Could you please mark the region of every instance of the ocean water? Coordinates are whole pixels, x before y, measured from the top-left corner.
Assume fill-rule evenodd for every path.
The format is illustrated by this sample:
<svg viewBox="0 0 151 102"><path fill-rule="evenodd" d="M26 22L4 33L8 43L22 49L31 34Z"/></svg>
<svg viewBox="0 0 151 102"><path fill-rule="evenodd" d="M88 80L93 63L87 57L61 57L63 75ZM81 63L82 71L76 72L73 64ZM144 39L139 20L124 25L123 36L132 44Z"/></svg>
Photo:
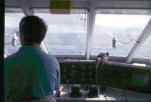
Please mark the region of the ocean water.
<svg viewBox="0 0 151 102"><path fill-rule="evenodd" d="M75 33L70 34L70 33L68 34L47 34L47 35L44 41L45 45L46 46L48 51L50 54L59 55L85 55L86 49L86 35L82 34L81 35L83 36L79 36L79 35ZM127 44L123 45L118 42L117 43L116 48L113 48L112 45L112 39L102 34L101 37L95 38L94 42L92 42L91 50L91 54L94 55L96 55L100 53L101 52L110 52L108 53L112 56L115 56L126 57L128 54L131 48L133 47L134 43ZM7 31L7 32L5 35L5 53L6 55L10 55L14 53L19 49L20 45L19 38L16 41L16 46L13 46L12 44L12 40L14 35L11 31ZM142 47L136 51L136 53L135 57L138 58L142 58L151 59L151 44L150 46L151 39L151 35L146 41ZM60 35L62 36L57 36Z"/></svg>
<svg viewBox="0 0 151 102"><path fill-rule="evenodd" d="M149 15L129 15L107 14L103 14L97 13L96 16L93 34L92 35L90 40L89 38L89 51L91 55L96 55L100 53L101 52L109 52L110 56L115 56L126 57L135 43L142 31L148 23L151 18L151 16ZM36 15L40 17L45 21L48 26L48 32L46 37L44 41L45 45L47 48L49 53L55 55L85 55L87 47L87 39L88 39L86 31L87 31L87 12L84 11L80 13L75 13L68 15L54 15L47 12L35 12L35 16ZM18 31L18 26L21 19L24 15L25 14L16 12L18 13L12 12L14 13L5 13L5 46L5 54L10 55L14 53L18 50L20 46L19 39L17 40L17 44L16 46L12 46L12 42L13 36L16 31ZM142 58L151 59L151 34L150 36L141 47L141 48L136 51L134 58ZM116 48L112 48L112 40L114 36L116 39Z"/></svg>

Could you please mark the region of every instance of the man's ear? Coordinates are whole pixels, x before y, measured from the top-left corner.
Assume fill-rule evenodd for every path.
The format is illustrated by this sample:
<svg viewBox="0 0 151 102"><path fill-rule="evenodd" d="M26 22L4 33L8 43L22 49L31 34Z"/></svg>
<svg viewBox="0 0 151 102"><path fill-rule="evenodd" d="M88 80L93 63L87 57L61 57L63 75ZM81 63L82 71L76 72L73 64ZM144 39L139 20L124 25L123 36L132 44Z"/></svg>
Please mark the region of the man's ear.
<svg viewBox="0 0 151 102"><path fill-rule="evenodd" d="M20 35L20 42L23 46L24 42L24 37L21 33Z"/></svg>

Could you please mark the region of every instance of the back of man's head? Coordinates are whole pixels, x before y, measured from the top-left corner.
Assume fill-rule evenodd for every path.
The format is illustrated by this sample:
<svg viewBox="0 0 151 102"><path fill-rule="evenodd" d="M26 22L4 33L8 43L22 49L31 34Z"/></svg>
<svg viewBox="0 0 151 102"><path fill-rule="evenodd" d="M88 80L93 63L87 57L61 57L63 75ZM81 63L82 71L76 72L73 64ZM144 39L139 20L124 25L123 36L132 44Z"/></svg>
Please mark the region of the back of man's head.
<svg viewBox="0 0 151 102"><path fill-rule="evenodd" d="M39 44L41 43L45 36L47 29L47 27L44 21L40 18L36 16L27 16L23 18L20 23L19 26L20 35L22 44L28 45Z"/></svg>

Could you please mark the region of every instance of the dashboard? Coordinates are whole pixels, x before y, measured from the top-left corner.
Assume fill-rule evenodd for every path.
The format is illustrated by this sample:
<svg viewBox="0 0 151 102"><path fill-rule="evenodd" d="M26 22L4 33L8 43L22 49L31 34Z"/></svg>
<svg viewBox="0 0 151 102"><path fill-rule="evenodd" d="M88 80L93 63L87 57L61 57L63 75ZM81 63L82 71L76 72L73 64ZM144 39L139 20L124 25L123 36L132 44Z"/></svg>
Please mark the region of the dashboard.
<svg viewBox="0 0 151 102"><path fill-rule="evenodd" d="M93 85L100 86L108 86L110 87L122 89L135 91L147 93L151 93L151 68L137 66L123 63L113 62L109 62L101 64L100 64L98 68L96 68L96 61L94 60L63 60L65 61L60 61L61 73L61 84L66 85L80 85L80 87L87 86L95 86Z"/></svg>

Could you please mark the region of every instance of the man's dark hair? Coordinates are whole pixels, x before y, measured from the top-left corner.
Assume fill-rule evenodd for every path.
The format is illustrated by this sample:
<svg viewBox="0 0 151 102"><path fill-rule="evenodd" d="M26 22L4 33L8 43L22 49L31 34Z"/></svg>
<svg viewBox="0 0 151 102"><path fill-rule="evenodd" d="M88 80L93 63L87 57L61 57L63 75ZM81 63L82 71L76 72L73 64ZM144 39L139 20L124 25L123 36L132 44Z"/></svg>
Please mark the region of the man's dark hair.
<svg viewBox="0 0 151 102"><path fill-rule="evenodd" d="M19 25L19 30L21 35L23 35L24 44L28 45L32 45L32 44L36 43L40 44L44 38L47 30L47 27L44 21L40 18L36 16L27 16L23 18L22 19Z"/></svg>

